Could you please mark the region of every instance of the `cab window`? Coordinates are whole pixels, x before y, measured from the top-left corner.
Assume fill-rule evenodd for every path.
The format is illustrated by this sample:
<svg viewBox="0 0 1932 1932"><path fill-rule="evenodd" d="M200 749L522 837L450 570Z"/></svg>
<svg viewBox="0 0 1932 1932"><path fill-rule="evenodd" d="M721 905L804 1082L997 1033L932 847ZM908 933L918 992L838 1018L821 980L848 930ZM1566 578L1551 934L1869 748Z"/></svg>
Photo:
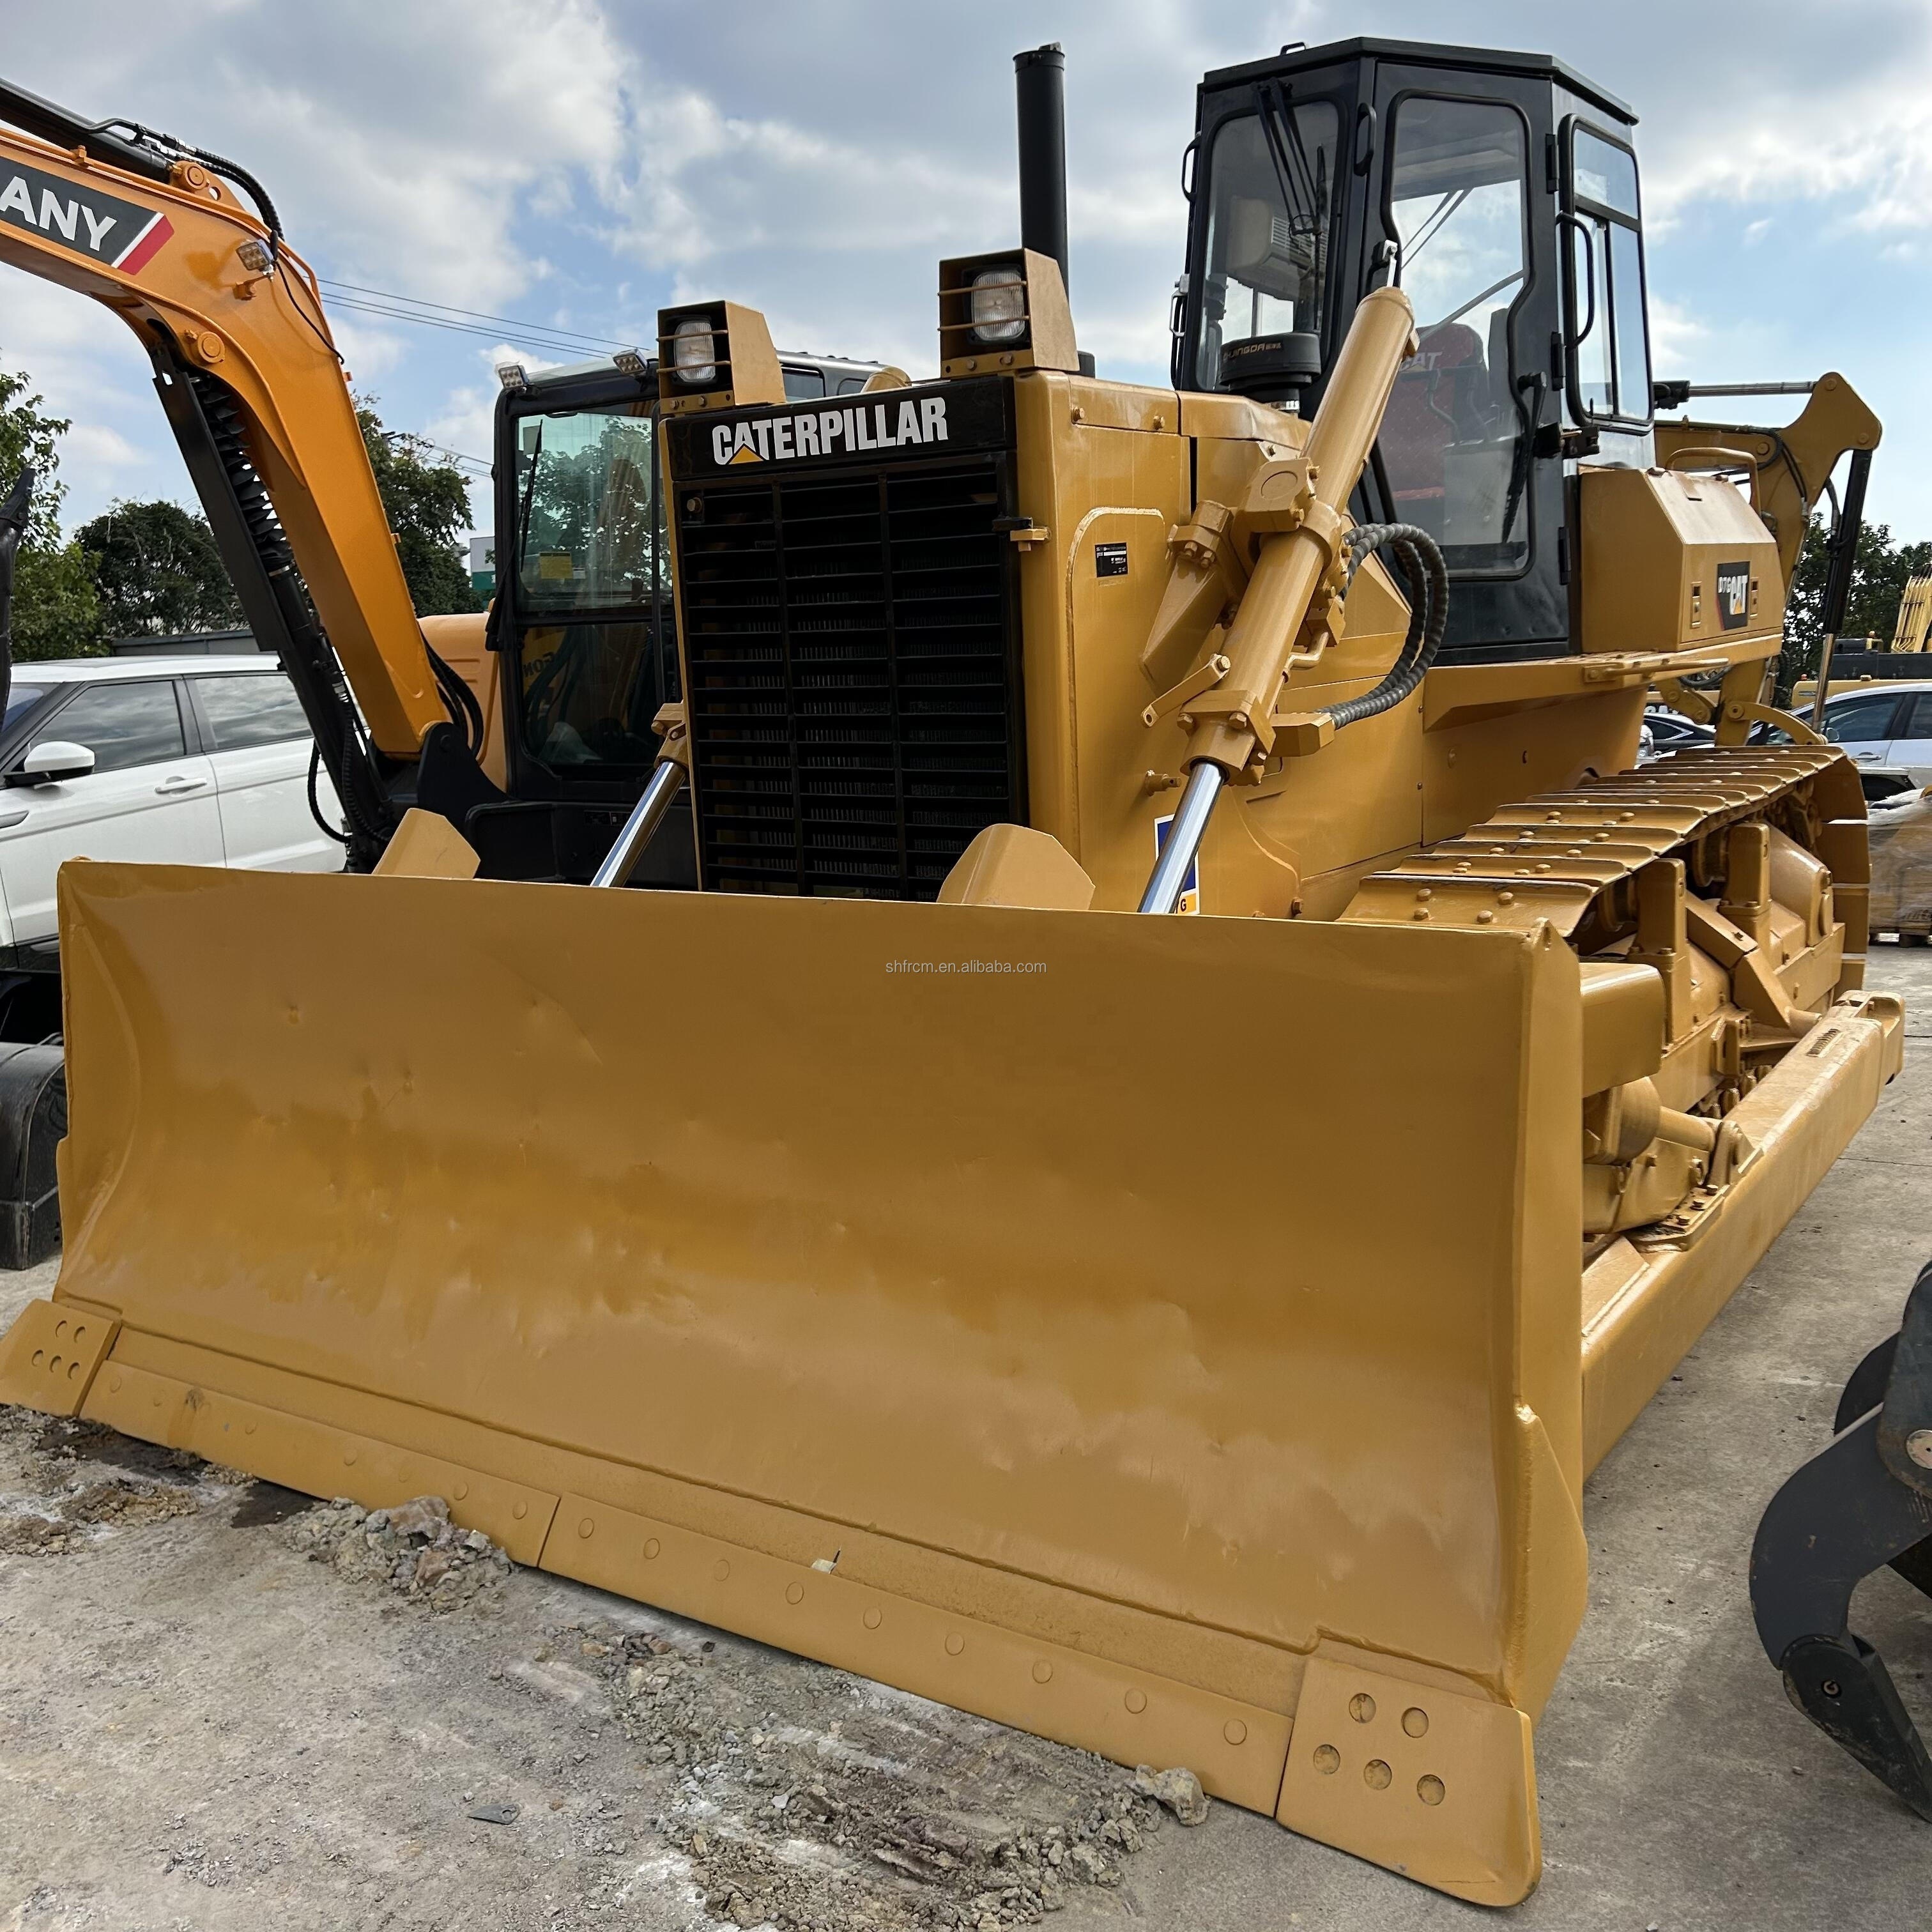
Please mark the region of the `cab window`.
<svg viewBox="0 0 1932 1932"><path fill-rule="evenodd" d="M648 404L638 401L525 418L518 424L518 605L527 614L619 610L650 604L657 547L652 543L652 425Z"/></svg>
<svg viewBox="0 0 1932 1932"><path fill-rule="evenodd" d="M1510 316L1526 286L1528 266L1527 135L1522 116L1502 104L1408 95L1395 107L1384 221L1397 248L1395 276L1415 309L1420 349L1400 373L1382 424L1380 448L1396 518L1420 525L1436 538L1451 574L1466 577L1515 574L1529 562L1529 413L1514 383Z"/></svg>
<svg viewBox="0 0 1932 1932"><path fill-rule="evenodd" d="M1324 328L1336 207L1336 172L1338 115L1333 104L1317 100L1286 107L1273 88L1256 88L1257 112L1226 120L1215 134L1208 160L1209 206L1195 382L1204 391L1221 388L1222 352L1235 343L1290 332L1315 334L1325 356Z"/></svg>
<svg viewBox="0 0 1932 1932"><path fill-rule="evenodd" d="M1580 422L1615 422L1638 428L1649 424L1652 412L1638 176L1631 151L1573 120L1568 128L1570 158L1566 182L1564 286L1571 414Z"/></svg>

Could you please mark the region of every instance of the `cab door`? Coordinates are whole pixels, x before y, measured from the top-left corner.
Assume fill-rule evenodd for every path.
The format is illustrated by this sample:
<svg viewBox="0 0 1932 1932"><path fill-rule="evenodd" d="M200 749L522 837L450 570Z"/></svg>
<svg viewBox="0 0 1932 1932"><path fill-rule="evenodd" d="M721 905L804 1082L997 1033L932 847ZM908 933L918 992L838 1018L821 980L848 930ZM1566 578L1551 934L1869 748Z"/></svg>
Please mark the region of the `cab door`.
<svg viewBox="0 0 1932 1932"><path fill-rule="evenodd" d="M1420 525L1441 544L1453 588L1444 656L1448 659L1534 656L1567 649L1569 631L1559 412L1550 348L1560 325L1555 202L1547 158L1552 110L1549 82L1535 77L1383 62L1377 63L1375 96L1377 145L1369 228L1383 238L1366 280L1388 277L1404 288L1415 310L1420 349L1397 377L1370 471L1383 515Z"/></svg>
<svg viewBox="0 0 1932 1932"><path fill-rule="evenodd" d="M70 858L220 866L224 856L213 770L208 758L194 750L175 679L106 680L85 686L36 728L33 742L57 740L84 745L94 753L94 770L85 778L38 787L10 785L0 792L0 877L17 945L32 946L56 934L56 880L61 863Z"/></svg>

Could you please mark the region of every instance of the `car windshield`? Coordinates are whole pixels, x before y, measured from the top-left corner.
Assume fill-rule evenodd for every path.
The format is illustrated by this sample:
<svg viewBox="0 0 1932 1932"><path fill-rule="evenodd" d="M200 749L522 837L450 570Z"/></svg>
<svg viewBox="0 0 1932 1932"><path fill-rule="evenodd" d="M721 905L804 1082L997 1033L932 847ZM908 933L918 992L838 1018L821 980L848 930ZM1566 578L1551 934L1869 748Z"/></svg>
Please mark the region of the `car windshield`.
<svg viewBox="0 0 1932 1932"><path fill-rule="evenodd" d="M653 424L649 403L642 400L524 418L517 425L519 603L526 612L558 614L633 609L652 603L656 574L664 548L652 525Z"/></svg>
<svg viewBox="0 0 1932 1932"><path fill-rule="evenodd" d="M11 686L6 701L4 720L0 720L0 730L11 726L47 696L48 686L16 681Z"/></svg>

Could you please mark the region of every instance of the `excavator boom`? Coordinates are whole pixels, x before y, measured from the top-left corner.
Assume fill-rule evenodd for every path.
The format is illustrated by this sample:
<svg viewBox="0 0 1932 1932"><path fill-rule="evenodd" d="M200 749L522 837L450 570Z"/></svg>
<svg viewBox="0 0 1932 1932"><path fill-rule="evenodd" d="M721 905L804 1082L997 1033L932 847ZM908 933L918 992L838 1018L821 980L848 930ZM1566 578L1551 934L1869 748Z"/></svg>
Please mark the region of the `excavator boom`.
<svg viewBox="0 0 1932 1932"><path fill-rule="evenodd" d="M122 317L152 360L157 388L258 643L278 652L301 698L362 845L380 850L386 792L415 766L428 734L452 715L416 616L313 272L283 238L272 203L238 168L142 129L124 135L94 126L15 88L1 88L0 144L0 261L92 298ZM250 188L256 210L244 206L234 184Z"/></svg>

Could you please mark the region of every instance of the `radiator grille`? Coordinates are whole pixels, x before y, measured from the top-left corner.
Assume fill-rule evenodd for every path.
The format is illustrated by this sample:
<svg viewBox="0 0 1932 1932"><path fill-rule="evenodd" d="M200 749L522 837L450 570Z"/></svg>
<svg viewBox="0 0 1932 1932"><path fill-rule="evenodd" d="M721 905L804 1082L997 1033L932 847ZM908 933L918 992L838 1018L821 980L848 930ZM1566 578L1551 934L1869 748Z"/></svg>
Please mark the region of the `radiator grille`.
<svg viewBox="0 0 1932 1932"><path fill-rule="evenodd" d="M704 883L715 890L930 900L971 838L990 823L1024 818L1010 543L996 525L1010 500L1010 457L1004 452L678 485L680 582L694 754L694 788Z"/></svg>

